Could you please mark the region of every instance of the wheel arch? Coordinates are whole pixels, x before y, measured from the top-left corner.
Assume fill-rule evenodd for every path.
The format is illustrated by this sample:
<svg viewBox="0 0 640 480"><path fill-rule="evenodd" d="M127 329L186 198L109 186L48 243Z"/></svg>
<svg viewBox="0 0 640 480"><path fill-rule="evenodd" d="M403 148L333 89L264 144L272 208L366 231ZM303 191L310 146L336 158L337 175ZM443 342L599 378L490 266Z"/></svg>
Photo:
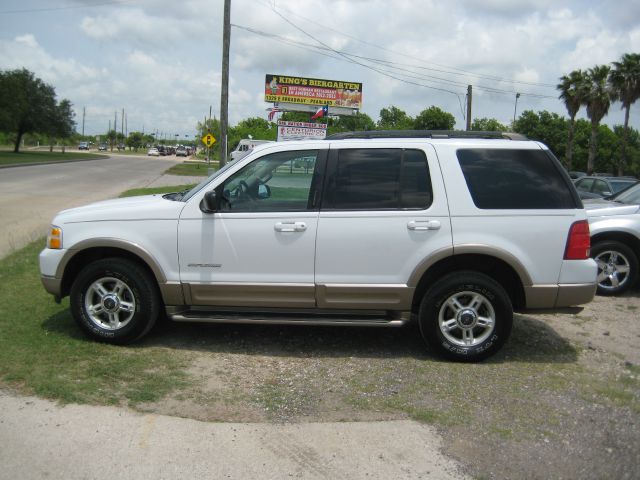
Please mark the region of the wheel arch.
<svg viewBox="0 0 640 480"><path fill-rule="evenodd" d="M79 243L69 250L58 266L57 277L62 279L61 288L61 297L67 296L76 277L83 267L89 263L100 259L112 257L128 259L146 270L155 280L158 287L166 282L166 277L155 258L139 245L116 239L91 239Z"/></svg>
<svg viewBox="0 0 640 480"><path fill-rule="evenodd" d="M514 309L523 308L526 304L526 300L524 286L526 281L531 282L527 275L524 280L515 268L505 260L489 254L477 253L462 253L452 255L436 261L425 270L416 282L412 305L412 311L417 313L422 299L430 286L444 275L457 271L476 271L493 279L503 287L510 299Z"/></svg>
<svg viewBox="0 0 640 480"><path fill-rule="evenodd" d="M605 231L595 234L591 238L591 248L597 243L605 241L617 241L626 245L634 251L638 257L640 254L640 238L630 233L622 231Z"/></svg>

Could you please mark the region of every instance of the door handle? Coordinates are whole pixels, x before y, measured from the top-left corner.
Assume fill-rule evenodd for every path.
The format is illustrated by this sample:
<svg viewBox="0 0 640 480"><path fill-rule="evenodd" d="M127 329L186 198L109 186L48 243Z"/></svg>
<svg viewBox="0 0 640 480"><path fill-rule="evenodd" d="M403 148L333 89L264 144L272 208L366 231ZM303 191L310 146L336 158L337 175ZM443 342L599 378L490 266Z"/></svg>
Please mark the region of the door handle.
<svg viewBox="0 0 640 480"><path fill-rule="evenodd" d="M302 232L306 230L307 226L305 222L277 222L274 226L275 231L280 232Z"/></svg>
<svg viewBox="0 0 640 480"><path fill-rule="evenodd" d="M417 221L413 220L408 222L407 227L410 230L416 231L437 230L441 228L441 222L437 220L421 221Z"/></svg>

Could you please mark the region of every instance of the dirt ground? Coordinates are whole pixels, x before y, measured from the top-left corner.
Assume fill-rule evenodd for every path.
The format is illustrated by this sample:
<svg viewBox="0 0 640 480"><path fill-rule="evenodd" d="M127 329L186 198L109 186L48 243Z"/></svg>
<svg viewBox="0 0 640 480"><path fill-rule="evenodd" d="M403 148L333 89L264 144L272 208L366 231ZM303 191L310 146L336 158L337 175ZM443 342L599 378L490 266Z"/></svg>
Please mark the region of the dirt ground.
<svg viewBox="0 0 640 480"><path fill-rule="evenodd" d="M480 364L460 364L442 361L426 351L415 327L396 329L165 324L155 330L145 343L190 353L192 362L189 372L193 386L157 403L138 406L143 411L209 421L291 423L393 420L413 418L434 425L443 438L443 452L463 464L471 478L504 479L520 478L543 479L636 479L640 474L640 336L640 289L619 297L598 297L588 306L561 314L517 314L511 339L498 355Z"/></svg>

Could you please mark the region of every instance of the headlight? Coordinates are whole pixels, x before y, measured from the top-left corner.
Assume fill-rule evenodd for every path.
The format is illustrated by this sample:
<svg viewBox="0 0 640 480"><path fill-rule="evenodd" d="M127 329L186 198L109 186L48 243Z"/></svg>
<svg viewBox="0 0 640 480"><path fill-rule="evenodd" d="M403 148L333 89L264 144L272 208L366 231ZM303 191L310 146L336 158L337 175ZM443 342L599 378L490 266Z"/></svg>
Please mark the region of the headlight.
<svg viewBox="0 0 640 480"><path fill-rule="evenodd" d="M47 236L47 248L52 249L62 249L62 228L52 225Z"/></svg>

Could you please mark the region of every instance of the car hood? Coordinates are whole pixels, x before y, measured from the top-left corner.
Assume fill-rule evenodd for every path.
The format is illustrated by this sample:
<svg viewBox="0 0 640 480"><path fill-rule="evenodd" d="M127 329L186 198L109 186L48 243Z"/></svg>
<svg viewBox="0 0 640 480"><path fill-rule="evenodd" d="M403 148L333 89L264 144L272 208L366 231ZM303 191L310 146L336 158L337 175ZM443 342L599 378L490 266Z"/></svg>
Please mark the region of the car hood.
<svg viewBox="0 0 640 480"><path fill-rule="evenodd" d="M603 216L622 215L628 215L638 213L640 206L633 204L623 204L603 199L592 199L588 200L583 200L584 207L587 213L587 216L591 218Z"/></svg>
<svg viewBox="0 0 640 480"><path fill-rule="evenodd" d="M67 223L100 221L163 220L161 219L176 220L185 204L180 201L174 201L166 199L160 194L151 195L131 197L103 201L61 211L55 218L53 224L60 225Z"/></svg>

